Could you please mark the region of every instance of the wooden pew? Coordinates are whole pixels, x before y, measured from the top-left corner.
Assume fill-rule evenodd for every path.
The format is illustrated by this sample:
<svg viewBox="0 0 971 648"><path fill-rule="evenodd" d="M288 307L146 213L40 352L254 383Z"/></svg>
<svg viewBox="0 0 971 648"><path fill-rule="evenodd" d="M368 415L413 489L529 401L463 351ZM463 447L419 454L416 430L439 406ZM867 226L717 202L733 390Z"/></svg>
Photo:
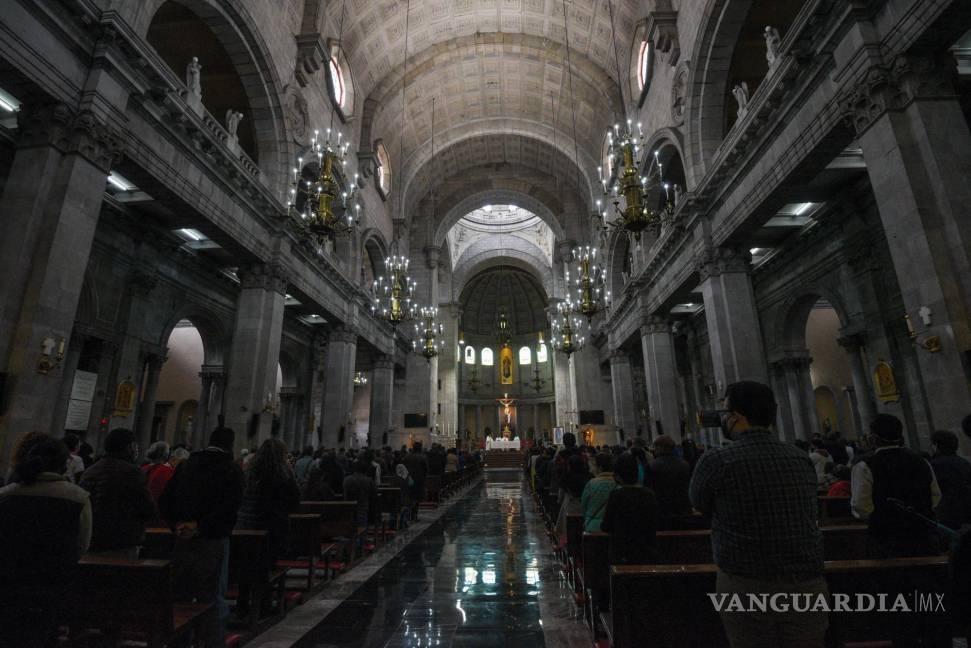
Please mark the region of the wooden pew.
<svg viewBox="0 0 971 648"><path fill-rule="evenodd" d="M243 530L235 529L230 537L229 577L230 593L235 592L239 596L242 586L248 586L250 591L250 600L246 602L249 608L248 623L250 629L254 629L260 619L260 610L265 593L275 592L279 615L285 613L284 600L287 569L275 566L270 555L268 532L263 530Z"/></svg>
<svg viewBox="0 0 971 648"><path fill-rule="evenodd" d="M324 552L322 548L320 529L320 515L312 513L308 514L295 513L288 516L289 524L289 546L287 555L275 563L276 568L295 569L303 569L307 571L306 591L312 590L315 584L316 575L318 570L322 570L326 579L329 569L329 552Z"/></svg>
<svg viewBox="0 0 971 648"><path fill-rule="evenodd" d="M716 566L711 564L696 565L651 565L611 567L612 613L601 615L614 648L639 647L684 648L698 646L715 648L728 645L720 619L707 594L715 592ZM857 593L887 593L891 603L899 592L909 598L914 590L928 593L943 592L948 578L948 558L942 556L883 560L826 561L825 576L832 594L850 594L852 601ZM830 614L827 644L834 646L846 641L875 641L926 638L930 647L942 645L942 637L949 637L954 631L953 622L943 614L923 613L835 612ZM943 645L951 645L945 638Z"/></svg>
<svg viewBox="0 0 971 648"><path fill-rule="evenodd" d="M853 524L859 521L851 514L850 497L842 497L818 496L817 498L819 511L820 525L831 525L844 522Z"/></svg>
<svg viewBox="0 0 971 648"><path fill-rule="evenodd" d="M366 529L357 527L357 503L344 501L327 501L323 502L301 501L299 512L319 515L320 523L320 535L324 550L333 550L334 545L341 547L346 554L346 562L353 562L357 556L358 545L363 539Z"/></svg>
<svg viewBox="0 0 971 648"><path fill-rule="evenodd" d="M71 592L71 615L68 621L72 636L95 629L111 640L134 636L146 641L150 648L169 645L189 632L203 621L212 604L175 602L172 587L172 566L170 561L110 559L85 556L79 563L80 572L75 586Z"/></svg>
<svg viewBox="0 0 971 648"><path fill-rule="evenodd" d="M381 525L381 533L385 540L397 532L402 510L402 492L400 487L378 487L378 507ZM385 524L385 515L388 515L387 524Z"/></svg>
<svg viewBox="0 0 971 648"><path fill-rule="evenodd" d="M566 517L567 536L566 551L566 564L568 580L573 586L575 598L578 603L582 602L583 594L582 581L580 574L583 565L582 546L582 540L584 533L584 515L571 514Z"/></svg>
<svg viewBox="0 0 971 648"><path fill-rule="evenodd" d="M582 568L581 574L582 586L586 599L584 610L585 618L593 630L599 621L602 609L609 606L610 592L609 535L602 532L592 533L583 533L581 544ZM710 530L690 530L686 531L659 531L656 535L655 546L660 564L671 565L707 564L713 561ZM864 558L866 554L867 529L865 525L848 526L822 527L824 555L828 560L852 560Z"/></svg>

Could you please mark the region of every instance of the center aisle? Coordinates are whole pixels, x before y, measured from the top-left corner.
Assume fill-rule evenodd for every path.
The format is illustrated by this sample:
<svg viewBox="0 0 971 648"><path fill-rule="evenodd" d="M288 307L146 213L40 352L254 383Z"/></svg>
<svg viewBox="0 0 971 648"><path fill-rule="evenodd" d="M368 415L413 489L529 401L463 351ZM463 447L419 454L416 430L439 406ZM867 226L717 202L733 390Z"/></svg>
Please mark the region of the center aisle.
<svg viewBox="0 0 971 648"><path fill-rule="evenodd" d="M574 612L570 592L559 580L540 519L518 473L490 471L482 484L473 488L425 531L406 546L293 645L302 648L352 647L356 648L440 646L470 648L543 647L551 648L588 646L592 643L582 624L573 619Z"/></svg>

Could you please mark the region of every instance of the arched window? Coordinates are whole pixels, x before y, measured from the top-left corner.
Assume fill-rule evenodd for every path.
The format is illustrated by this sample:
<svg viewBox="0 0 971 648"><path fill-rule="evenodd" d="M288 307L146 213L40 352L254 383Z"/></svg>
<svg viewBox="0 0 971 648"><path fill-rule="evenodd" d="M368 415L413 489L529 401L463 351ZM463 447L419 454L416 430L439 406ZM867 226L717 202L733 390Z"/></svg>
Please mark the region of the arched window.
<svg viewBox="0 0 971 648"><path fill-rule="evenodd" d="M345 104L346 96L345 84L341 67L335 55L329 60L329 72L334 101L339 107L343 108Z"/></svg>
<svg viewBox="0 0 971 648"><path fill-rule="evenodd" d="M476 358L475 349L471 346L467 346L465 349L465 363L473 366L476 362Z"/></svg>
<svg viewBox="0 0 971 648"><path fill-rule="evenodd" d="M531 350L528 346L524 346L520 348L518 356L520 365L527 365L531 364L532 360L532 355Z"/></svg>
<svg viewBox="0 0 971 648"><path fill-rule="evenodd" d="M640 44L637 65L637 73L638 89L642 90L647 86L650 72L651 54L651 46L649 41L643 40Z"/></svg>
<svg viewBox="0 0 971 648"><path fill-rule="evenodd" d="M544 363L548 361L548 351L547 347L545 343L541 343L537 349L537 363Z"/></svg>
<svg viewBox="0 0 971 648"><path fill-rule="evenodd" d="M486 347L481 350L481 364L484 366L494 366L494 359L493 352L491 348Z"/></svg>
<svg viewBox="0 0 971 648"><path fill-rule="evenodd" d="M390 158L387 150L383 143L379 141L376 148L376 155L379 167L377 173L377 183L379 192L385 199L390 196L392 189L392 184L393 178Z"/></svg>

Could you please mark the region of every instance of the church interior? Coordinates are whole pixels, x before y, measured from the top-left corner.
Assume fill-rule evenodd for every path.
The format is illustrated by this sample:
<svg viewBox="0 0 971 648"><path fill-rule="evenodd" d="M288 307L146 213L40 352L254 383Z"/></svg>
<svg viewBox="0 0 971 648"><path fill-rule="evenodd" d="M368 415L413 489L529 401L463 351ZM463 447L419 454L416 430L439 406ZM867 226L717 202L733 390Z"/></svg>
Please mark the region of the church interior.
<svg viewBox="0 0 971 648"><path fill-rule="evenodd" d="M968 0L3 0L0 8L0 528L0 646L331 647L968 646L971 571L961 525L971 524L971 245L971 23ZM834 595L945 596L933 611L729 612L715 608L715 595L811 587ZM198 507L231 483L230 523L218 533ZM759 547L776 576L739 567L746 543ZM820 551L813 568L790 562L808 534ZM49 587L42 576L35 564L66 565L72 577ZM635 527L652 549L641 555L617 539ZM266 495L270 478L293 486L293 495ZM812 473L806 512L797 476ZM939 544L918 549L913 538L933 532ZM723 491L756 492L744 507ZM208 587L185 594L190 571ZM141 518L130 490L149 495ZM198 467L217 460L225 477Z"/></svg>

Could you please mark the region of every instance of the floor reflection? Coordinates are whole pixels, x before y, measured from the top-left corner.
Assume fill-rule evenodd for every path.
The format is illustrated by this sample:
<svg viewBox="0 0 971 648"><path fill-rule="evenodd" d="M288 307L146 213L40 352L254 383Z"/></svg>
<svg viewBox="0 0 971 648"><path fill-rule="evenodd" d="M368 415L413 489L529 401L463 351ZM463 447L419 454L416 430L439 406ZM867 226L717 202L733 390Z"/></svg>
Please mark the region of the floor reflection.
<svg viewBox="0 0 971 648"><path fill-rule="evenodd" d="M348 647L545 647L540 607L548 603L546 589L560 590L558 582L540 576L549 572L548 546L540 532L526 496L516 473L490 473L485 484L472 490L448 512L379 571L295 645L301 648ZM561 597L557 591L548 596Z"/></svg>

